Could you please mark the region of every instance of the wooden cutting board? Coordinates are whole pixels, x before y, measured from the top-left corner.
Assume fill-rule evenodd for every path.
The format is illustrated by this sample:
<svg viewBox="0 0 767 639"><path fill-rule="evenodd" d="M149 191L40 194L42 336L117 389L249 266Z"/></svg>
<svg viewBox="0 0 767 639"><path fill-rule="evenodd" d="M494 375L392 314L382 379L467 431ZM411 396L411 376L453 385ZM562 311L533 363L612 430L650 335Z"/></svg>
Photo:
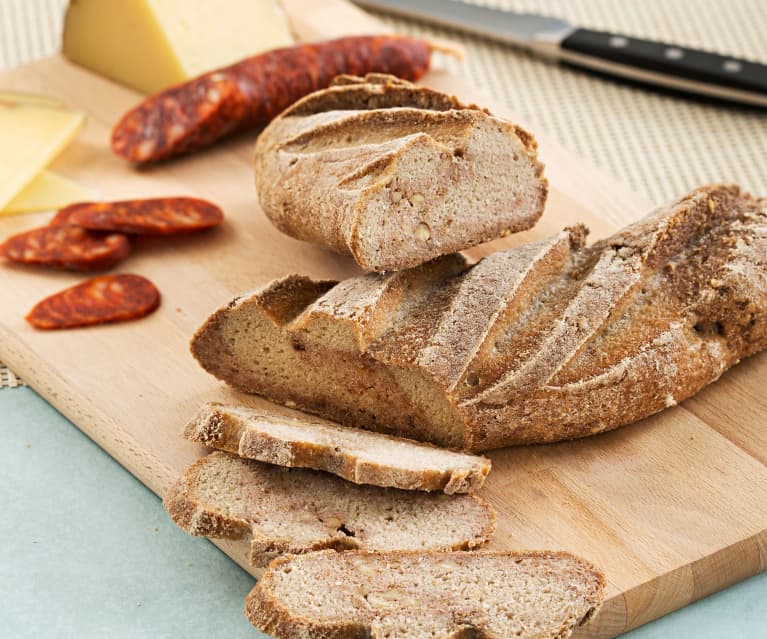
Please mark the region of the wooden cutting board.
<svg viewBox="0 0 767 639"><path fill-rule="evenodd" d="M228 219L222 228L192 237L141 243L119 271L140 273L155 281L164 296L160 310L150 317L134 323L60 332L35 332L22 317L42 297L84 279L79 275L5 265L0 268L0 358L154 492L162 495L171 482L204 450L179 438L181 427L203 401L214 400L256 404L261 400L233 392L203 372L188 353L188 339L208 315L235 295L293 271L323 278L340 278L358 273L352 262L277 233L258 209L250 163L254 134L245 135L217 148L180 161L139 171L113 156L108 149L108 129L138 95L71 65L58 56L0 75L0 87L52 95L88 112L87 127L54 168L108 198L188 194L208 198L223 206ZM765 569L767 556L767 400L760 385L767 374L767 355L748 360L690 401L647 420L612 433L573 443L502 450L491 454L494 468L482 493L497 507L499 524L494 548L564 548L589 558L607 572L608 600L598 618L577 636L612 637ZM576 221L586 221L597 238L648 210L649 203L544 137L540 150L553 189L544 217L533 231L471 251L474 256L548 234ZM456 92L462 99L487 104L483 97L449 73L434 72L424 82ZM46 222L49 214L0 219L0 237ZM247 569L243 543L220 543L224 551Z"/></svg>

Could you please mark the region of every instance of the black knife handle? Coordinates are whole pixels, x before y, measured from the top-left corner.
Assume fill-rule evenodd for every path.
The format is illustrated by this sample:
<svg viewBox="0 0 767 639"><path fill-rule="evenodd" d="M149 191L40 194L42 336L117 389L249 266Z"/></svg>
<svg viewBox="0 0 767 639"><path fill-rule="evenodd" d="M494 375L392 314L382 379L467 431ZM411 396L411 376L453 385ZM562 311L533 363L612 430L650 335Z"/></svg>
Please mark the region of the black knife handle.
<svg viewBox="0 0 767 639"><path fill-rule="evenodd" d="M754 104L767 104L767 65L678 46L585 29L577 29L560 43L563 60L578 65L642 81L642 72L647 73L647 82L656 82L659 77L666 78L664 85L676 89L698 92L701 86L710 87L709 95L718 96L717 88L754 94ZM627 69L635 71L634 75L623 72Z"/></svg>

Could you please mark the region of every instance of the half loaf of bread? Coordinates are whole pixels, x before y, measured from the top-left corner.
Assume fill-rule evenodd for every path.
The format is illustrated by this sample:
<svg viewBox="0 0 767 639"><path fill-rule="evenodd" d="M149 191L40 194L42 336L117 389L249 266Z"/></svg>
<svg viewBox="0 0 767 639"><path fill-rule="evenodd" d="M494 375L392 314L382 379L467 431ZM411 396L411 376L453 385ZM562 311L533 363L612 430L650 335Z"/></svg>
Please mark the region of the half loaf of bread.
<svg viewBox="0 0 767 639"><path fill-rule="evenodd" d="M487 502L473 495L448 496L441 493L413 492L353 484L330 474L304 469L291 469L242 458L217 450L192 465L165 496L164 506L175 523L192 535L230 539L251 538L250 561L256 567L264 567L275 557L283 553L303 553L319 549L412 550L440 550L471 549L484 545L495 530L495 513Z"/></svg>
<svg viewBox="0 0 767 639"><path fill-rule="evenodd" d="M259 136L255 153L256 182L262 210L283 233L350 255L367 271L400 270L514 232L530 228L542 214L547 192L533 137L521 128L472 105L466 106L451 96L389 76L370 75L365 78L340 77L334 86L303 98L277 117Z"/></svg>
<svg viewBox="0 0 767 639"><path fill-rule="evenodd" d="M602 604L605 579L591 564L565 552L537 552L371 553L354 551L341 553L324 552L282 557L273 562L246 600L245 615L258 629L280 639L349 639L353 638L402 639L567 639L574 629L594 617Z"/></svg>
<svg viewBox="0 0 767 639"><path fill-rule="evenodd" d="M448 494L473 492L483 485L492 463L486 458L438 448L430 445L340 425L301 413L290 415L266 409L256 409L207 402L184 428L184 437L247 458L288 467L300 467L326 471L358 484L366 484L410 490L442 491Z"/></svg>
<svg viewBox="0 0 767 639"><path fill-rule="evenodd" d="M192 351L205 369L235 387L345 423L456 448L482 450L509 445L582 437L632 422L682 401L719 377L730 366L767 345L767 200L753 198L733 186L712 185L698 190L586 249L584 227L571 228L547 239L490 255L470 267L459 255L446 256L414 269L387 275L370 274L334 284L292 275L236 300L212 315L192 340Z"/></svg>

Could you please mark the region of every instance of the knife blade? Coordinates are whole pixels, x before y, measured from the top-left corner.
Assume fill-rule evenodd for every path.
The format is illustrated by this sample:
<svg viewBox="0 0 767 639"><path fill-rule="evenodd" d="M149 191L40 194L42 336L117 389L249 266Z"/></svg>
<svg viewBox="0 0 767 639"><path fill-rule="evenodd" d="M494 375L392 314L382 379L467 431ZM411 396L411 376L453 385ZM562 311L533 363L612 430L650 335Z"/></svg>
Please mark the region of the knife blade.
<svg viewBox="0 0 767 639"><path fill-rule="evenodd" d="M482 36L533 52L550 60L650 85L655 85L689 94L700 95L752 106L767 107L767 65L742 59L670 44L582 28L556 18L526 13L520 13L454 0L352 0L361 7L418 19Z"/></svg>

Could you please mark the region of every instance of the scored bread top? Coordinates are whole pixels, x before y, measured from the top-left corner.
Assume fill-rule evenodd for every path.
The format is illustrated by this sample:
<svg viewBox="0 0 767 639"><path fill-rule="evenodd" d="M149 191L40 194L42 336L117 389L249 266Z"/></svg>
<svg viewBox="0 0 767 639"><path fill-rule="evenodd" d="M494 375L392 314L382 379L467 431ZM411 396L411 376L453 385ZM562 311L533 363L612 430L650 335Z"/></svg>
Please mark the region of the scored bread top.
<svg viewBox="0 0 767 639"><path fill-rule="evenodd" d="M448 494L473 492L482 486L491 466L490 459L448 450L413 441L343 426L301 413L288 414L266 409L255 409L210 402L204 405L184 429L184 437L244 457L282 466L311 468L332 473L354 483L413 490L442 491Z"/></svg>
<svg viewBox="0 0 767 639"><path fill-rule="evenodd" d="M251 537L250 560L255 567L265 567L271 559L283 553L303 553L324 548L377 550L410 549L444 550L477 548L487 543L495 528L495 512L487 502L474 495L448 495L358 485L329 474L312 470L287 468L246 459L221 451L215 451L192 465L165 495L164 505L174 522L192 535L235 539Z"/></svg>
<svg viewBox="0 0 767 639"><path fill-rule="evenodd" d="M767 200L752 197L735 186L709 184L590 247L585 247L585 228L576 227L540 241L490 255L473 265L447 255L415 269L384 275L370 274L329 286L296 275L282 279L213 314L193 339L192 350L205 369L243 391L257 393L343 423L467 450L484 450L509 445L583 437L629 423L685 400L741 359L767 347ZM290 317L274 315L275 302L291 310Z"/></svg>
<svg viewBox="0 0 767 639"><path fill-rule="evenodd" d="M576 627L585 623L596 615L602 603L605 577L586 561L564 552L494 552L490 551L441 553L405 552L372 553L352 551L342 553L320 552L299 556L286 556L274 561L246 599L245 614L258 629L280 639L327 639L331 637L369 637L395 639L446 639L458 637L487 638L566 639Z"/></svg>
<svg viewBox="0 0 767 639"><path fill-rule="evenodd" d="M531 227L542 214L548 186L537 158L535 141L530 133L473 105L465 105L452 96L385 75L372 74L363 78L344 76L333 86L305 97L272 121L259 137L255 153L256 184L263 213L284 233L352 256L364 269L381 272L412 267L437 257Z"/></svg>
<svg viewBox="0 0 767 639"><path fill-rule="evenodd" d="M387 74L371 73L362 78L346 74L335 77L329 88L310 94L297 101L282 113L282 117L310 115L323 112L340 111L384 109L400 107L408 107L436 111L459 110L476 110L490 113L473 104L468 105L461 102L456 97L424 86L420 86Z"/></svg>

